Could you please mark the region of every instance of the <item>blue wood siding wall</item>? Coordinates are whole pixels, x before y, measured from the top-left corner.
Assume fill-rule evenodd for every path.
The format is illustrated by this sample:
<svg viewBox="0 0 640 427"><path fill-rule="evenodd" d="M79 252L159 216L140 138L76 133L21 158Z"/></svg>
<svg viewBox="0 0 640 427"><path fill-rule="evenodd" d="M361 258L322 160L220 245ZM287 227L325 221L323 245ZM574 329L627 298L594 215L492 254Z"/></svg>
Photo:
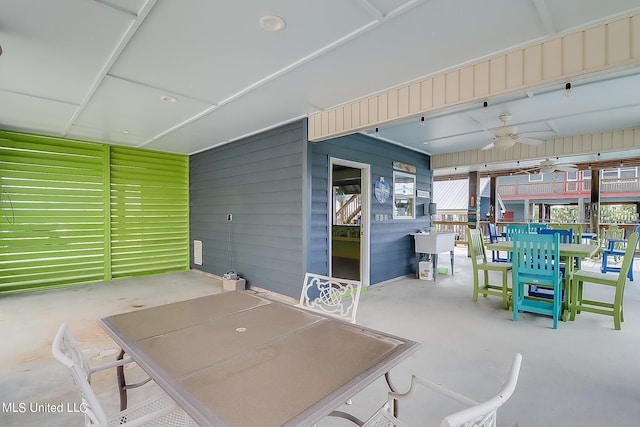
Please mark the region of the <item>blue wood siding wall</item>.
<svg viewBox="0 0 640 427"><path fill-rule="evenodd" d="M203 266L195 265L191 254L191 268L222 276L226 271L234 270L247 280L248 284L298 298L304 272L304 261L306 254L303 218L305 191L303 178L306 171L306 121L299 121L213 149L190 156L190 241L199 240L203 241ZM227 222L227 214L233 214L232 222Z"/></svg>
<svg viewBox="0 0 640 427"><path fill-rule="evenodd" d="M430 168L430 157L362 134L356 134L316 143L310 143L311 163L311 197L310 230L308 253L309 257L308 270L325 275L328 271L328 247L330 235L330 225L327 218L328 202L328 178L329 158L333 157L371 165L371 178L372 186L382 176L392 187L393 177L392 161L414 165L417 169L417 189L432 192L432 174ZM415 275L415 261L413 237L408 234L430 226L430 217L424 215L424 205L430 199L416 199L416 220L393 220L391 199L382 205L371 194L370 261L370 283L373 284L408 275ZM387 220L375 220L378 215L387 215Z"/></svg>

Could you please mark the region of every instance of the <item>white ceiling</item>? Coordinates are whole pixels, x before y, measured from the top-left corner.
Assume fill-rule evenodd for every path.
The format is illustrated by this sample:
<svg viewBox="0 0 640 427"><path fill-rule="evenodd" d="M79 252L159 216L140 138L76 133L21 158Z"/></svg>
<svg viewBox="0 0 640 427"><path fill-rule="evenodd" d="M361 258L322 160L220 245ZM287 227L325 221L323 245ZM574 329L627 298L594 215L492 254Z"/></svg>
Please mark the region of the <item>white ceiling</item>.
<svg viewBox="0 0 640 427"><path fill-rule="evenodd" d="M191 154L387 89L531 43L640 10L639 0L415 0L253 0L233 1L187 0L0 0L0 128L89 140L177 153ZM640 71L630 69L625 75L607 76L601 81L575 81L570 98L556 88L491 101L486 113L478 104L427 117L423 128L416 121L380 128L381 137L426 153L436 154L482 147L491 141L491 130L501 125L497 115L509 112L520 133L545 130L561 136L640 125ZM260 29L259 18L265 15L279 15L287 22L284 31L270 33ZM162 96L176 97L178 102L164 103Z"/></svg>

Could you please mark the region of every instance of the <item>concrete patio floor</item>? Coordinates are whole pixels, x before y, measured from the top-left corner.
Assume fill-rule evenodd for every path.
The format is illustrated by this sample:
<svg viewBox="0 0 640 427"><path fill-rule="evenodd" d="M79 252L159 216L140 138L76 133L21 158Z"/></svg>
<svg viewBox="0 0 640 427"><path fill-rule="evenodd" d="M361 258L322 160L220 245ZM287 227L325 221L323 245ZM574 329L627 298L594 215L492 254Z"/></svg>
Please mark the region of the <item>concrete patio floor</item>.
<svg viewBox="0 0 640 427"><path fill-rule="evenodd" d="M574 322L560 322L558 329L553 331L550 317L522 313L518 322L511 321L512 313L503 309L499 297L480 298L476 304L471 301L472 277L470 261L466 256L466 248L456 248L455 275L439 275L436 283L408 278L373 286L362 294L358 314L358 324L419 341L423 348L392 370L392 377L401 389L405 388L412 373L436 381L477 400L487 399L498 389L517 351L523 354L522 370L514 395L498 413L498 425L520 427L566 427L637 426L640 418L640 284L639 261L635 260L636 281L627 283L625 295L625 320L620 331L614 330L612 317L582 312ZM115 358L118 348L96 323L96 319L112 314L222 292L221 282L212 276L193 271L136 279L131 279L0 297L0 340L4 343L0 371L0 426L79 426L83 424L83 414L67 411L67 403L79 403L80 399L68 371L51 356L51 342L61 322L66 321L89 358L96 365ZM428 390L420 390L411 401L402 406L400 416L409 426L437 426L444 415L460 408ZM386 400L386 386L382 378L354 397L353 404L339 408L365 419ZM95 376L93 384L108 413L116 412L118 403L114 373L110 371ZM31 411L30 405L39 403L64 404L63 413ZM154 391L155 384L128 393L133 402ZM327 418L317 426L348 426L353 424L341 419ZM587 290L589 295L612 295L612 289ZM596 269L598 263L586 260L583 267ZM446 266L449 257L441 257L441 266Z"/></svg>

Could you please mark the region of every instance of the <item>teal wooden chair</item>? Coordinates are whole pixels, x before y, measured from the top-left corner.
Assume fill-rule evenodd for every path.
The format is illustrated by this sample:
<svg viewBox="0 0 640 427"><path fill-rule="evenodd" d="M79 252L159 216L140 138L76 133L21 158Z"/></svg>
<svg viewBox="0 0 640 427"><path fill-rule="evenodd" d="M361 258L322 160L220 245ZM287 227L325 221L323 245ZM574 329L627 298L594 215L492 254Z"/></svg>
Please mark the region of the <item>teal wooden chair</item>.
<svg viewBox="0 0 640 427"><path fill-rule="evenodd" d="M576 313L583 311L599 314L613 316L614 320L614 327L617 331L621 329L621 324L624 320L623 309L623 305L624 289L626 284L627 274L633 260L635 249L638 242L638 232L633 232L629 237L627 247L625 252L620 270L617 274L609 274L597 272L580 270L573 273L571 279L571 320L574 320ZM592 300L583 298L583 290L585 282L614 287L615 291L613 302Z"/></svg>
<svg viewBox="0 0 640 427"><path fill-rule="evenodd" d="M557 330L557 323L562 313L562 284L560 276L559 257L550 255L559 253L559 234L519 234L514 236L513 265L513 320L517 322L519 312L530 312L553 316L553 328ZM553 291L553 298L549 300L525 298L525 286L530 284L542 287L546 287Z"/></svg>
<svg viewBox="0 0 640 427"><path fill-rule="evenodd" d="M512 241L514 236L517 234L529 233L529 225L523 224L508 224L505 228L505 239L508 241Z"/></svg>
<svg viewBox="0 0 640 427"><path fill-rule="evenodd" d="M504 309L508 308L509 296L511 289L508 285L508 273L512 268L512 264L505 262L487 262L486 251L480 229L471 229L467 228L467 233L469 253L472 262L474 278L473 302L477 302L479 292L485 297L489 295L502 297ZM489 278L489 271L496 271L501 273L502 284L491 284ZM480 285L479 273L483 271L483 283Z"/></svg>
<svg viewBox="0 0 640 427"><path fill-rule="evenodd" d="M529 234L529 225L525 224L524 225L516 224L508 224L505 228L505 241L513 241L515 236L519 234ZM512 262L512 253L508 253L508 262Z"/></svg>
<svg viewBox="0 0 640 427"><path fill-rule="evenodd" d="M548 224L544 223L531 223L527 226L529 227L529 232L533 233L537 233L539 230L546 229L548 228Z"/></svg>
<svg viewBox="0 0 640 427"><path fill-rule="evenodd" d="M552 229L540 229L537 234L558 234L560 243L573 243L573 230L569 229L560 230ZM545 287L541 287L534 285L530 285L528 291L528 295L534 297L552 299L553 297L553 291ZM566 263L561 261L559 264L561 279L563 281L566 277ZM564 301L564 291L563 291L561 300ZM580 268L576 264L576 269Z"/></svg>

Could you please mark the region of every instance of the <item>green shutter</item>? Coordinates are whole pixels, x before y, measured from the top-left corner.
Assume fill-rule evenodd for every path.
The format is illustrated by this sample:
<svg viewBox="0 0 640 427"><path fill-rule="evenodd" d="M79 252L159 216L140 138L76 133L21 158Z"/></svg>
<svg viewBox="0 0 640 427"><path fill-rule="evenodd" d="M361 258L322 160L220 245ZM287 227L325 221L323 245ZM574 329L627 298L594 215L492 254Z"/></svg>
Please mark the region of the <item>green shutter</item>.
<svg viewBox="0 0 640 427"><path fill-rule="evenodd" d="M111 147L111 270L113 278L144 275L188 269L188 185L188 158L185 156L145 151L143 156L140 150L121 147Z"/></svg>
<svg viewBox="0 0 640 427"><path fill-rule="evenodd" d="M104 261L105 243L103 238L105 226L103 147L98 144L80 143L54 139L12 135L11 139L0 138L0 184L2 188L2 215L0 219L0 292L99 280L104 278Z"/></svg>
<svg viewBox="0 0 640 427"><path fill-rule="evenodd" d="M188 223L188 157L144 150L0 131L0 293L90 282L189 269Z"/></svg>

